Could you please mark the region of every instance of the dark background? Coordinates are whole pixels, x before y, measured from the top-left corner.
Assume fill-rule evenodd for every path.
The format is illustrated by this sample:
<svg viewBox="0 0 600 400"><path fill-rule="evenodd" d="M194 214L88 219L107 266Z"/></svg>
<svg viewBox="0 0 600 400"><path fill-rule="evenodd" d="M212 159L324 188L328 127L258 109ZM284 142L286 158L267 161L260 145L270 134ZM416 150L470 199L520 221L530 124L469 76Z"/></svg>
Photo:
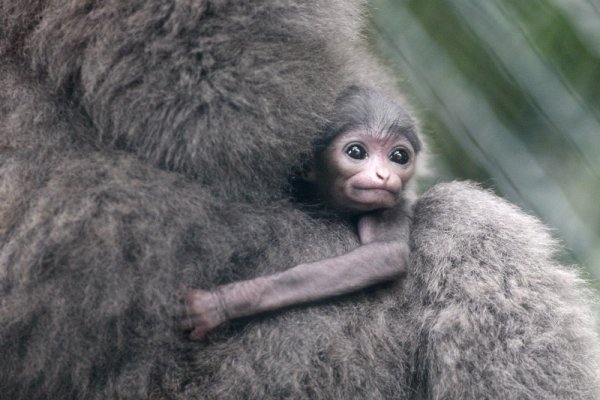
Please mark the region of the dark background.
<svg viewBox="0 0 600 400"><path fill-rule="evenodd" d="M594 287L600 288L600 2L592 0L373 0L368 34L373 47L397 74L402 88L416 108L429 143L432 174L421 183L421 191L439 181L470 179L476 181L542 219L565 245L563 262L579 264Z"/></svg>

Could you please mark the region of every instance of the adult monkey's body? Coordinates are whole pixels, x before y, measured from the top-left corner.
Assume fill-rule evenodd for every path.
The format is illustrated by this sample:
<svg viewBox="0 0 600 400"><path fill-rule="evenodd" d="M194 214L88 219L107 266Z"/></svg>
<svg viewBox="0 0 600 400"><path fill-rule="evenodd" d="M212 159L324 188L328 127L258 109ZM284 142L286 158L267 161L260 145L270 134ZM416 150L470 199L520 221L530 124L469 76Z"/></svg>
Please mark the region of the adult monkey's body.
<svg viewBox="0 0 600 400"><path fill-rule="evenodd" d="M197 340L225 321L347 293L378 283L398 278L405 274L409 251L409 211L405 192L407 183L413 175L416 164L416 156L421 147L414 123L406 111L390 99L370 89L355 86L348 89L336 102L330 124L310 164L305 166L305 178L310 184L312 196L326 202L328 207L355 222L361 246L345 254L301 264L283 272L221 286L214 291L194 290L187 294L182 327L193 330L190 337Z"/></svg>
<svg viewBox="0 0 600 400"><path fill-rule="evenodd" d="M540 223L492 194L465 183L438 184L415 201L410 237L411 251L406 278L372 291L246 321L214 332L206 342L193 343L171 327L174 309L179 306L182 287L211 288L231 282L280 272L294 265L345 253L358 246L356 232L345 222L312 218L283 192L292 165L312 146L336 97L353 82L381 89L390 87L358 43L362 1L298 0L0 1L0 397L8 399L193 399L595 399L599 390L598 341L591 305L595 299L574 270L561 265L553 258L554 241Z"/></svg>

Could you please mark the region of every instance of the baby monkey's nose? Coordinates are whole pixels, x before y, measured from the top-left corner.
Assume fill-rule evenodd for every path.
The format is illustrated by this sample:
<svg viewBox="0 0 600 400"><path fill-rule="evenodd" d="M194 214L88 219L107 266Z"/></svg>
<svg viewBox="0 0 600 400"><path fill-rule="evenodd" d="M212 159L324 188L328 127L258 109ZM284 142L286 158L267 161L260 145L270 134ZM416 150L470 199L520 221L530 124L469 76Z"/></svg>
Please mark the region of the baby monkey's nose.
<svg viewBox="0 0 600 400"><path fill-rule="evenodd" d="M378 167L380 168L376 168L376 176L382 180L385 181L390 177L390 172L387 168L383 167Z"/></svg>

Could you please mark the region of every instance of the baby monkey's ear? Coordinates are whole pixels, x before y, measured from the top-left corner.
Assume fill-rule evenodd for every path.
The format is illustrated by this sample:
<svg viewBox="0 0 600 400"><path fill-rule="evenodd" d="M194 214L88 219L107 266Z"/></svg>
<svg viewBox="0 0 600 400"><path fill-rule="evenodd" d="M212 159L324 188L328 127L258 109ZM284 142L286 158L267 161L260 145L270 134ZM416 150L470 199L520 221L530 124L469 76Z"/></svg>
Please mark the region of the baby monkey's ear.
<svg viewBox="0 0 600 400"><path fill-rule="evenodd" d="M302 166L301 175L302 179L308 182L312 183L316 183L317 179L315 165L314 161L309 161Z"/></svg>

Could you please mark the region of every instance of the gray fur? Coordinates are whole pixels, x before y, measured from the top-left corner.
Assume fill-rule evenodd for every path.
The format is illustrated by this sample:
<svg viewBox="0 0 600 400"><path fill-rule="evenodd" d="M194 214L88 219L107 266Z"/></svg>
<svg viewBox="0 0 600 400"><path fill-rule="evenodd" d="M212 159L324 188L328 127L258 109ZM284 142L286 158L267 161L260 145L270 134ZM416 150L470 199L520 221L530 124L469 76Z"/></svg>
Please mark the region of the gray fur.
<svg viewBox="0 0 600 400"><path fill-rule="evenodd" d="M419 138L415 122L413 118L407 110L387 97L369 88L354 85L345 90L335 102L334 109L325 129L325 134L317 142L318 147L324 149L341 133L361 128L365 133L375 136L390 136L395 137L400 136L408 139L416 154L420 152L422 144Z"/></svg>
<svg viewBox="0 0 600 400"><path fill-rule="evenodd" d="M22 1L2 0L0 8L0 399L60 399L317 398L598 399L598 343L591 306L594 299L575 271L553 261L555 244L541 224L493 195L465 183L439 185L417 200L411 240L412 258L407 279L363 293L232 324L213 332L204 343L192 343L171 324L183 287L205 288L280 270L299 263L345 252L358 243L350 225L311 217L290 203L284 190L290 169L326 124L325 117L337 95L352 83L383 89L385 78L358 44L361 2L321 0L304 1L196 1L188 0Z"/></svg>

